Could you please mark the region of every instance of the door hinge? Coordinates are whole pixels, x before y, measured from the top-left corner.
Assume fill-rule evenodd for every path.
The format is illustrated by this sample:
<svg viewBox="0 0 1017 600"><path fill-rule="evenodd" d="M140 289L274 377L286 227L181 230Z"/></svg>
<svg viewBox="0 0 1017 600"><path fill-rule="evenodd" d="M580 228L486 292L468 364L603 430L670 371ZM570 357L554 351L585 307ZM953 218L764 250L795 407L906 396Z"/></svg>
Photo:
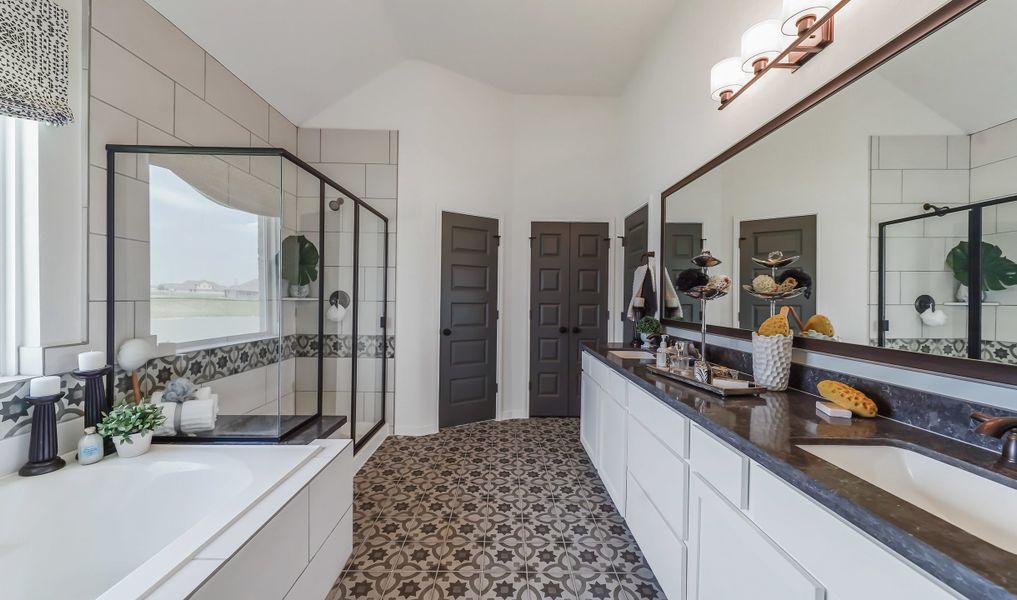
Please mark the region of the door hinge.
<svg viewBox="0 0 1017 600"><path fill-rule="evenodd" d="M495 316L496 320L500 319L500 311L498 310L495 311Z"/></svg>
<svg viewBox="0 0 1017 600"><path fill-rule="evenodd" d="M880 331L884 332L888 332L890 328L890 324L889 320L884 320L880 322Z"/></svg>
<svg viewBox="0 0 1017 600"><path fill-rule="evenodd" d="M625 247L625 236L616 236L620 241L621 247Z"/></svg>
<svg viewBox="0 0 1017 600"><path fill-rule="evenodd" d="M496 245L500 247L500 243L501 237L500 235L494 235L493 237L495 241Z"/></svg>
<svg viewBox="0 0 1017 600"><path fill-rule="evenodd" d="M499 385L496 381L494 385L495 389L495 393L498 394L499 392Z"/></svg>
<svg viewBox="0 0 1017 600"><path fill-rule="evenodd" d="M611 238L609 237L605 238L604 237L604 241L608 244L607 245L610 249L611 242Z"/></svg>
<svg viewBox="0 0 1017 600"><path fill-rule="evenodd" d="M379 319L379 325L382 329L386 327L386 317L382 315Z"/></svg>

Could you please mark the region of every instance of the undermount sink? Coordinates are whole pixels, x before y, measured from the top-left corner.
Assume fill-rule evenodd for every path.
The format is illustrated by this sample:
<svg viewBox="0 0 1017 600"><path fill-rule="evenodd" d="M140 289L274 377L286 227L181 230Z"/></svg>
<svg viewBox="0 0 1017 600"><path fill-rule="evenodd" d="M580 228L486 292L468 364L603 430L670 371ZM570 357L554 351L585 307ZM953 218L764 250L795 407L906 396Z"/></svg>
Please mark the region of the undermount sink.
<svg viewBox="0 0 1017 600"><path fill-rule="evenodd" d="M1017 490L913 451L890 446L812 444L798 447L936 516L1001 549L1017 554L1017 522L1014 513L1017 508Z"/></svg>

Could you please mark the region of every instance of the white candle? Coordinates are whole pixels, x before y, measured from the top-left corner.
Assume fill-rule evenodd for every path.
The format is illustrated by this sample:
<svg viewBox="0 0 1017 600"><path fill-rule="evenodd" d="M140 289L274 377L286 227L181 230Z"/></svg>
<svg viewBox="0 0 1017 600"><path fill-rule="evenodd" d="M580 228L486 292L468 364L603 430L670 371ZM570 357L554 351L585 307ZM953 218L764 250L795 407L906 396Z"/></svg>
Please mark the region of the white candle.
<svg viewBox="0 0 1017 600"><path fill-rule="evenodd" d="M91 351L78 354L78 369L81 371L92 371L100 369L106 366L105 353L101 351Z"/></svg>
<svg viewBox="0 0 1017 600"><path fill-rule="evenodd" d="M61 385L61 378L58 376L44 376L35 378L30 381L30 391L29 395L32 397L39 397L52 396L60 393Z"/></svg>

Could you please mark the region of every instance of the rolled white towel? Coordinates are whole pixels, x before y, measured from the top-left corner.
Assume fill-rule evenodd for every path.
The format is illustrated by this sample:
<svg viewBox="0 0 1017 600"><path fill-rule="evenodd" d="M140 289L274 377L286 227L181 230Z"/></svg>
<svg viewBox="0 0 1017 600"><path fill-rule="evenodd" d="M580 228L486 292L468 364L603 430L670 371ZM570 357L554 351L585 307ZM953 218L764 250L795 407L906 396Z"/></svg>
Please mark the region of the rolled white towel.
<svg viewBox="0 0 1017 600"><path fill-rule="evenodd" d="M214 429L218 414L218 395L210 394L206 400L190 400L183 403L167 402L157 402L167 420L153 433L158 436L172 436L181 433L193 433Z"/></svg>

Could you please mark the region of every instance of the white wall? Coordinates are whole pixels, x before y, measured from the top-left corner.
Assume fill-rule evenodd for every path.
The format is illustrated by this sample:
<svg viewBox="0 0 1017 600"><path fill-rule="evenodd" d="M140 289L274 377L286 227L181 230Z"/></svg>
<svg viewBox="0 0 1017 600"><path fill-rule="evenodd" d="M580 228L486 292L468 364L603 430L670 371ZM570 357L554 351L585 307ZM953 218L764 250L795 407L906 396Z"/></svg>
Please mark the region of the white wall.
<svg viewBox="0 0 1017 600"><path fill-rule="evenodd" d="M399 130L399 243L396 249L400 360L396 375L395 432L402 435L437 431L439 300L439 223L442 210L499 218L502 230L501 288L500 418L527 416L529 225L534 220L613 221L621 192L620 149L616 99L543 96L515 96L433 65L406 60L305 123L304 127L388 129Z"/></svg>
<svg viewBox="0 0 1017 600"><path fill-rule="evenodd" d="M944 0L854 0L837 15L837 41L798 73L773 72L722 112L709 95L709 69L717 61L739 53L740 33L755 22L780 15L781 0L727 0L720 2L681 2L632 79L622 99L622 122L627 175L625 197L630 204L619 211L623 213L651 199L651 214L659 214L659 193L711 159L942 5ZM659 224L651 218L651 248L659 244Z"/></svg>

